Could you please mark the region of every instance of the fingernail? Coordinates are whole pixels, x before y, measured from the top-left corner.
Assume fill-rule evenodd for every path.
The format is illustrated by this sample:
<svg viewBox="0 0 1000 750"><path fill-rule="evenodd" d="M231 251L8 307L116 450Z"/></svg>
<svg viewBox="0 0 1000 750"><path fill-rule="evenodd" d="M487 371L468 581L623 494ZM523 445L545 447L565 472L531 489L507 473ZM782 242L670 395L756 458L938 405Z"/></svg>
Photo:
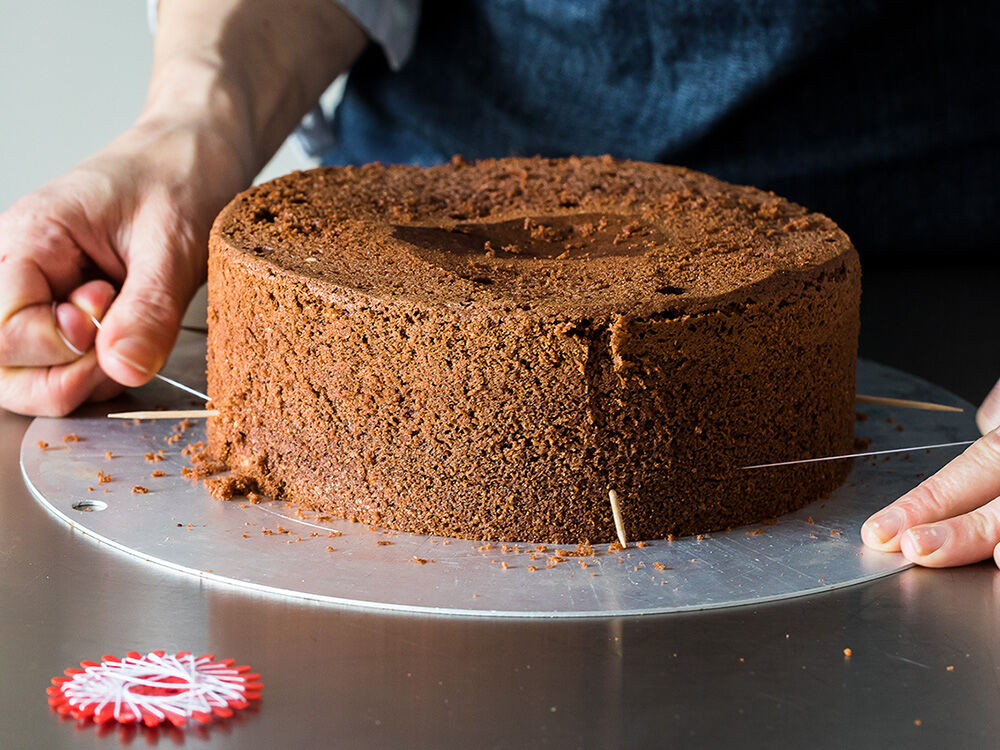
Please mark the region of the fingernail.
<svg viewBox="0 0 1000 750"><path fill-rule="evenodd" d="M1000 382L998 382L989 393L978 410L976 416L976 423L983 435L1000 427Z"/></svg>
<svg viewBox="0 0 1000 750"><path fill-rule="evenodd" d="M65 347L78 356L84 355L84 351L75 346L69 339L64 332L60 319L59 302L52 301L52 312L55 330Z"/></svg>
<svg viewBox="0 0 1000 750"><path fill-rule="evenodd" d="M126 364L144 374L150 375L156 372L155 361L155 354L143 340L136 338L125 338L116 342L111 351L113 355Z"/></svg>
<svg viewBox="0 0 1000 750"><path fill-rule="evenodd" d="M910 540L918 555L922 556L926 556L931 554L937 550L947 541L948 535L948 531L947 527L939 524L912 528L907 532L909 536Z"/></svg>
<svg viewBox="0 0 1000 750"><path fill-rule="evenodd" d="M899 532L903 524L903 516L901 512L895 509L890 509L879 513L868 520L865 525L874 535L880 543L884 544L894 538Z"/></svg>

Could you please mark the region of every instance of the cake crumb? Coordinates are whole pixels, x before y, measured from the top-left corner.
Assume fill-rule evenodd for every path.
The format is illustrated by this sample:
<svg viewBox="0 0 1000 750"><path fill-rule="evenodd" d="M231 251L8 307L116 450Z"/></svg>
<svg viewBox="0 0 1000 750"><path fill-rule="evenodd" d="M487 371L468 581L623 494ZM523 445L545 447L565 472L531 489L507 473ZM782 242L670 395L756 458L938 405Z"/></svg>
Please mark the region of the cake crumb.
<svg viewBox="0 0 1000 750"><path fill-rule="evenodd" d="M667 566L661 562L653 562L653 567L658 570L666 570Z"/></svg>
<svg viewBox="0 0 1000 750"><path fill-rule="evenodd" d="M420 565L424 565L431 561L426 559L414 556L412 559L412 561Z"/></svg>
<svg viewBox="0 0 1000 750"><path fill-rule="evenodd" d="M528 571L534 572L538 569L535 566L531 565L529 565L527 569L528 569Z"/></svg>
<svg viewBox="0 0 1000 750"><path fill-rule="evenodd" d="M335 550L334 549L332 546L327 546L326 549L327 552L331 552Z"/></svg>
<svg viewBox="0 0 1000 750"><path fill-rule="evenodd" d="M922 720L920 719L915 719L913 723L916 727L922 726Z"/></svg>
<svg viewBox="0 0 1000 750"><path fill-rule="evenodd" d="M636 546L640 548L644 548L648 546L648 543L644 541L638 541L640 542L636 542Z"/></svg>
<svg viewBox="0 0 1000 750"><path fill-rule="evenodd" d="M850 659L853 653L852 649L850 648L847 648L843 649L843 656L844 654L845 659Z"/></svg>
<svg viewBox="0 0 1000 750"><path fill-rule="evenodd" d="M112 481L112 477L108 474L103 471L99 470L97 473L98 481L98 485L108 483Z"/></svg>
<svg viewBox="0 0 1000 750"><path fill-rule="evenodd" d="M40 450L44 451L49 447L49 443L45 442L46 441L39 440L37 444Z"/></svg>
<svg viewBox="0 0 1000 750"><path fill-rule="evenodd" d="M197 441L197 442L189 444L181 450L181 455L188 457L192 456L198 453L204 453L205 445L203 441Z"/></svg>
<svg viewBox="0 0 1000 750"><path fill-rule="evenodd" d="M140 485L136 485L131 488L131 492L134 494L146 494L150 491L145 487Z"/></svg>
<svg viewBox="0 0 1000 750"><path fill-rule="evenodd" d="M67 443L74 442L80 442L84 440L74 433L70 433L63 436L63 441Z"/></svg>
<svg viewBox="0 0 1000 750"><path fill-rule="evenodd" d="M110 451L106 451L105 456L106 459L109 460L113 458L113 452L109 450Z"/></svg>
<svg viewBox="0 0 1000 750"><path fill-rule="evenodd" d="M154 470L151 474L150 476L155 478L167 476L166 475L162 470Z"/></svg>
<svg viewBox="0 0 1000 750"><path fill-rule="evenodd" d="M204 483L209 492L212 497L218 500L231 500L234 496L243 495L256 486L253 481L245 477L231 475L226 477L219 477L207 479ZM187 476L183 470L190 467L182 467L182 475Z"/></svg>
<svg viewBox="0 0 1000 750"><path fill-rule="evenodd" d="M955 669L954 665L949 665L947 666L946 667L946 671L951 672L955 670Z"/></svg>
<svg viewBox="0 0 1000 750"><path fill-rule="evenodd" d="M385 540L379 540L375 543L379 546L388 546L392 544L392 542Z"/></svg>
<svg viewBox="0 0 1000 750"><path fill-rule="evenodd" d="M149 452L143 455L147 462L157 462L163 460L163 456L160 454L152 452Z"/></svg>
<svg viewBox="0 0 1000 750"><path fill-rule="evenodd" d="M765 529L756 529L745 532L746 535L753 536L759 535L765 533Z"/></svg>
<svg viewBox="0 0 1000 750"><path fill-rule="evenodd" d="M507 562L505 561L501 561L501 565L502 569L507 570L509 569L509 566Z"/></svg>

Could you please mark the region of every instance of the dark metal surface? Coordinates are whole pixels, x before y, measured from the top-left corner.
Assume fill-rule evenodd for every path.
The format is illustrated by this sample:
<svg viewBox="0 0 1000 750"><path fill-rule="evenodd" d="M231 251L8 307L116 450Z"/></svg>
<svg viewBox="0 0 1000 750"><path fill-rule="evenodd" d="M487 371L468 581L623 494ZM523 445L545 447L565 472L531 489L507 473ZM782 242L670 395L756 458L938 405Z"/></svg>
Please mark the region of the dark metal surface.
<svg viewBox="0 0 1000 750"><path fill-rule="evenodd" d="M596 620L510 621L379 614L261 596L172 574L107 551L53 520L29 495L20 479L16 452L29 419L0 412L0 748L105 747L130 739L133 745L260 748L307 747L523 748L718 747L994 747L1000 734L1000 652L1000 576L991 563L945 571L913 569L871 583L785 602L701 613ZM80 729L51 715L43 694L49 678L77 661L115 652L156 649L207 651L248 663L264 675L264 696L257 711L200 733L145 732L101 737L93 727ZM197 384L197 377L181 365L194 334L182 334L179 353L167 373ZM123 408L151 401L145 395L120 402Z"/></svg>

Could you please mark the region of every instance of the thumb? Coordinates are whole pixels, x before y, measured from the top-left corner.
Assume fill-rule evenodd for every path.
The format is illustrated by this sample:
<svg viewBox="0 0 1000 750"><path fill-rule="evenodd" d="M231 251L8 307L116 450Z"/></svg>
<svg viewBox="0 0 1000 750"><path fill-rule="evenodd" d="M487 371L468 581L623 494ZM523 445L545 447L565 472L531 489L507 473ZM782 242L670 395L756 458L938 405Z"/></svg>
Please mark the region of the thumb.
<svg viewBox="0 0 1000 750"><path fill-rule="evenodd" d="M146 255L131 258L121 291L105 316L96 342L100 366L109 377L124 385L137 386L148 382L163 366L174 344L185 309L194 291L194 281L199 271L191 268L185 253L172 253L164 247Z"/></svg>
<svg viewBox="0 0 1000 750"><path fill-rule="evenodd" d="M1000 427L1000 382L999 380L984 400L977 413L977 424L983 435Z"/></svg>

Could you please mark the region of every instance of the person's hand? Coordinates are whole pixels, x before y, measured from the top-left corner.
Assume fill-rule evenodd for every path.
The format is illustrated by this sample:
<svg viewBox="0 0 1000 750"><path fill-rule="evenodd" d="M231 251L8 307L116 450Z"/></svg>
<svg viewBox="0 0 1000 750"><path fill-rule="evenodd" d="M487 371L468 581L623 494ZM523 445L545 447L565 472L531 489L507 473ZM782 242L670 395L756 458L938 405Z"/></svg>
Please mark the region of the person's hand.
<svg viewBox="0 0 1000 750"><path fill-rule="evenodd" d="M107 399L123 387L143 384L162 366L173 345L185 307L205 275L208 229L216 211L247 181L238 160L226 144L205 134L197 125L180 121L143 122L75 169L14 204L0 216L0 407L24 414L55 416L70 412L87 399ZM99 333L90 316L103 322Z"/></svg>
<svg viewBox="0 0 1000 750"><path fill-rule="evenodd" d="M336 76L346 71L368 43L367 36L351 15L329 0L286 0L277 14L272 4L242 0L174 0L160 4L152 73L145 109L136 126L81 166L25 198L0 215L0 408L36 415L64 415L86 400L108 398L122 387L146 383L164 363L172 347L186 305L206 273L207 235L214 216L259 170ZM90 317L103 321L99 332Z"/></svg>
<svg viewBox="0 0 1000 750"><path fill-rule="evenodd" d="M860 533L865 544L878 550L903 553L907 559L917 564L930 567L945 567L969 564L992 557L1000 566L1000 381L984 401L977 414L977 424L984 436L938 472L866 521Z"/></svg>

